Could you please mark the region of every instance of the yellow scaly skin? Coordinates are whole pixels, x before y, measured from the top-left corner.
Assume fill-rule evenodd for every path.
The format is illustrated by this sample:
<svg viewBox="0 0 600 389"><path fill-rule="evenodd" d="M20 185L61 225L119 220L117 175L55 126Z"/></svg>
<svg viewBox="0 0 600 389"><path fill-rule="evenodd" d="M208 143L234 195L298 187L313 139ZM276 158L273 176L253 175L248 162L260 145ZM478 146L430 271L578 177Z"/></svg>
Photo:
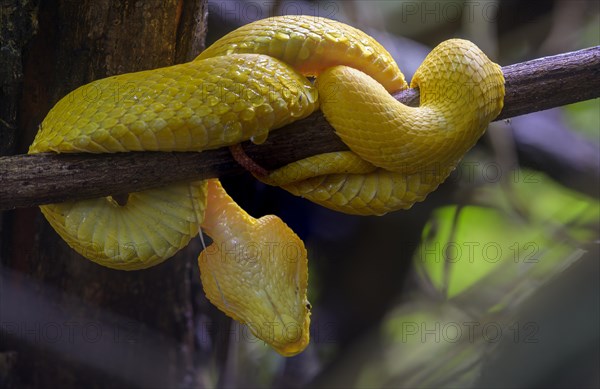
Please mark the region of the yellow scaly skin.
<svg viewBox="0 0 600 389"><path fill-rule="evenodd" d="M415 202L421 201L441 184L455 168L462 157L476 142L489 124L500 112L503 106L504 80L500 66L492 62L471 42L452 38L438 45L426 58L413 77L411 87L420 89L420 107L409 107L397 101L373 78L361 71L345 66L328 67L317 79L321 110L336 132L352 151L312 157L299 164L295 163L274 171L266 178L256 177L267 183L278 186L326 207L345 213L364 215L381 215L394 210L410 208Z"/></svg>
<svg viewBox="0 0 600 389"><path fill-rule="evenodd" d="M504 92L502 71L470 42L458 40L445 41L428 56L411 84L421 89L421 108L406 108L392 99L388 93L408 87L390 55L374 39L349 26L322 18L299 16L270 18L244 26L222 38L192 62L165 68L111 77L81 87L58 102L45 119L29 152L118 152L138 150L198 151L232 145L248 139L261 143L270 131L308 115L317 108L317 87L323 112L352 152L324 154L286 166L263 179L333 209L356 214L381 214L419 202L442 182L501 109ZM167 189L130 194L127 205L120 206L110 198L41 206L43 213L61 236L79 253L103 265L119 269L139 269L160 263L186 245L201 224L215 243L198 257L203 285L208 298L228 315L248 325L252 332L287 357L303 350L308 343L309 307L306 297L307 279L306 253L301 241L283 222L272 216L256 220L247 215L226 195L217 180L206 182L183 183ZM319 75L316 89L300 72L305 75ZM126 90L126 96L115 95L115 90ZM290 249L297 253L292 262ZM226 253L234 252L233 261Z"/></svg>
<svg viewBox="0 0 600 389"><path fill-rule="evenodd" d="M210 301L234 319L246 324L255 335L268 343L284 356L292 356L302 351L309 344L310 305L306 297L306 291L308 286L307 253L302 241L282 220L272 214L257 219L253 218L244 211L225 193L218 180L208 180L208 203L202 228L215 242L202 251L198 259L203 287Z"/></svg>
<svg viewBox="0 0 600 389"><path fill-rule="evenodd" d="M45 118L29 152L33 153L46 151L103 153L146 150L163 151L197 151L235 144L251 138L264 140L269 131L308 115L316 108L316 91L305 78L283 63L267 56L243 54L207 59L155 70L132 73L102 79L76 89L56 104ZM130 195L127 205L121 207L108 198L41 206L42 212L70 246L88 258L108 267L128 270L145 268L158 264L185 246L198 231L205 205L205 191L200 183L184 183L165 191L146 191ZM123 96L114 95L119 88L127 93ZM276 78L278 74L286 74L284 82Z"/></svg>
<svg viewBox="0 0 600 389"><path fill-rule="evenodd" d="M308 115L316 109L316 90L307 79L282 62L267 56L251 54L241 54L203 60L150 71L126 74L99 80L77 89L58 102L46 117L30 149L30 153L47 151L60 152L118 152L132 150L197 151L235 144L247 139L264 140L269 131ZM205 209L229 209L223 216L241 214L242 210L225 195L215 196L207 203L206 183L199 181L130 194L126 206L119 206L111 197L40 206L43 214L63 239L80 254L104 266L124 270L136 270L156 265L186 246L202 225L215 241L215 247L231 247L245 253L267 237L266 247L297 248L299 257L292 263L288 252L261 250L259 257L242 263L255 266L248 268L232 266L216 255L201 257L199 263L207 296L228 315L248 325L252 332L283 355L291 356L308 346L310 315L307 299L307 256L302 242L281 220L271 215L269 223L250 223L250 217L223 220L222 228L245 219L250 228L238 228L235 241L219 240L223 233L203 222ZM115 96L114 91L119 89L128 91L127 96ZM289 282L293 272L296 282Z"/></svg>

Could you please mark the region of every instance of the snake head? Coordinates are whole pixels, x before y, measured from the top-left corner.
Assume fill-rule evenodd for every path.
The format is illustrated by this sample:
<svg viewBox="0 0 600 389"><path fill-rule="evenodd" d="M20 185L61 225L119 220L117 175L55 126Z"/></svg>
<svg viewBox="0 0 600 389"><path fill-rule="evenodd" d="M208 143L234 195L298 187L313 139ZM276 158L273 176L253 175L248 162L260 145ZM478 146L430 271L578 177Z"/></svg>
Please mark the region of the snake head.
<svg viewBox="0 0 600 389"><path fill-rule="evenodd" d="M247 326L255 336L262 340L283 356L293 356L304 350L309 342L310 308L307 298L308 272L307 252L302 241L282 220L271 214L255 220L247 214L242 218L238 212L235 219L227 219L233 201L221 191L220 185L214 182L209 185L209 196L213 204L218 204L213 212L208 211L203 227L213 239L213 243L202 252L198 259L203 287L206 295L211 302L227 315Z"/></svg>

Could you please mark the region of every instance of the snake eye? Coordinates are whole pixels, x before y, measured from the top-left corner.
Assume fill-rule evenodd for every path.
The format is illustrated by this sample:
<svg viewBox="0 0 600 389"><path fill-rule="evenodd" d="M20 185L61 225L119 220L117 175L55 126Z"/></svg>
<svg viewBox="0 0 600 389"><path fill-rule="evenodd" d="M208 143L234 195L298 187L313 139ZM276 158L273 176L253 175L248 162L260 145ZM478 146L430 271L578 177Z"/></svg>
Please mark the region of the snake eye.
<svg viewBox="0 0 600 389"><path fill-rule="evenodd" d="M312 306L308 301L306 304L306 308L310 311L312 310Z"/></svg>

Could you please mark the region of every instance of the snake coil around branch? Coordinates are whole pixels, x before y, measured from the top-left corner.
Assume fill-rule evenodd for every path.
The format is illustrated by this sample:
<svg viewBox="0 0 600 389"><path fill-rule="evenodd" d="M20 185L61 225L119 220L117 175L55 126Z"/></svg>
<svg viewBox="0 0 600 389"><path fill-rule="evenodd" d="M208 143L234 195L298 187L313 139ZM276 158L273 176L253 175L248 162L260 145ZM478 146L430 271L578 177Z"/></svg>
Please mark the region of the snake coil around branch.
<svg viewBox="0 0 600 389"><path fill-rule="evenodd" d="M172 153L168 152L137 152L106 154L67 154L45 153L19 155L0 157L0 210L75 200L86 199L161 187L179 181L220 177L242 173L243 168L233 160L226 147L201 153L193 152ZM495 121L600 97L600 45L571 52L532 60L503 67L506 91L503 109ZM277 168L303 158L326 152L348 150L347 146L338 138L319 110L305 119L294 122L271 134L263 145L255 145L248 141L242 143L247 154L264 167ZM417 106L419 101L419 91L414 89L407 89L393 95L397 100L409 106Z"/></svg>
<svg viewBox="0 0 600 389"><path fill-rule="evenodd" d="M411 107L398 103L391 94L409 88L390 54L370 36L352 27L328 19L302 16L285 16L262 20L242 27L220 39L192 62L170 67L109 77L77 89L58 102L44 120L29 153L118 153L136 151L206 151L250 140L258 145L267 139L269 132L307 117L319 108L349 150L318 154L271 171L256 178L338 211L363 215L381 214L410 207L439 186L502 110L505 90L502 69L469 41L454 39L443 42L428 55L410 83L420 91L420 106ZM214 242L200 254L199 263L203 286L208 298L226 314L243 323L278 352L287 356L301 352L309 342L310 306L306 297L308 281L307 254L302 241L275 215L254 219L235 204L217 180L191 181L129 194L125 205L109 197L44 205L40 208L52 226L73 249L101 265L124 270L142 269L160 263L188 244L201 228ZM114 100L108 92L115 82L133 86L125 99ZM91 101L84 98L86 88L95 88L99 97ZM314 84L306 76L316 77Z"/></svg>

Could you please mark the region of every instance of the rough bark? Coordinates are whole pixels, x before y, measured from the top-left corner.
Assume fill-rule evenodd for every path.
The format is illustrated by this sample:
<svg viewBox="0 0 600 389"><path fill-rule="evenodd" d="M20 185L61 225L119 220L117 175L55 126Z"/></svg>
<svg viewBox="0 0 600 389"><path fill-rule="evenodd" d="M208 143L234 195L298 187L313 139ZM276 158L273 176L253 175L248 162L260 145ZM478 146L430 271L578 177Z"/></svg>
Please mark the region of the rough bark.
<svg viewBox="0 0 600 389"><path fill-rule="evenodd" d="M242 168L234 162L226 149L196 153L161 153L141 152L106 155L57 155L53 154L25 155L0 158L0 175L2 182L0 189L0 209L28 206L76 199L115 195L162 186L179 181L225 176L242 172ZM506 81L505 108L495 120L499 120L594 98L600 97L600 46L511 65L503 68ZM348 149L338 138L320 111L272 133L267 141L259 146L246 141L243 146L251 158L266 168L274 168L315 154ZM401 102L414 106L418 106L418 90L411 89L398 93L395 97Z"/></svg>
<svg viewBox="0 0 600 389"><path fill-rule="evenodd" d="M194 255L184 251L171 261L143 272L117 272L99 266L81 257L64 244L34 208L2 212L1 263L4 269L0 283L2 335L0 356L10 355L11 367L6 380L13 387L45 387L49 384L62 387L143 386L169 387L198 385L192 373L194 338L192 296L195 292L191 283ZM2 56L2 83L9 82L8 93L2 93L2 152L6 154L24 152L44 115L56 101L77 86L108 75L166 66L190 60L201 51L204 41L206 10L206 1L186 2L175 0L143 2L57 0L36 2L10 1L2 3L3 42L12 36L12 58ZM11 34L4 35L5 17L11 20ZM9 58L11 62L7 77L4 67ZM27 273L30 279L22 280L18 273ZM163 346L150 348L156 341Z"/></svg>

